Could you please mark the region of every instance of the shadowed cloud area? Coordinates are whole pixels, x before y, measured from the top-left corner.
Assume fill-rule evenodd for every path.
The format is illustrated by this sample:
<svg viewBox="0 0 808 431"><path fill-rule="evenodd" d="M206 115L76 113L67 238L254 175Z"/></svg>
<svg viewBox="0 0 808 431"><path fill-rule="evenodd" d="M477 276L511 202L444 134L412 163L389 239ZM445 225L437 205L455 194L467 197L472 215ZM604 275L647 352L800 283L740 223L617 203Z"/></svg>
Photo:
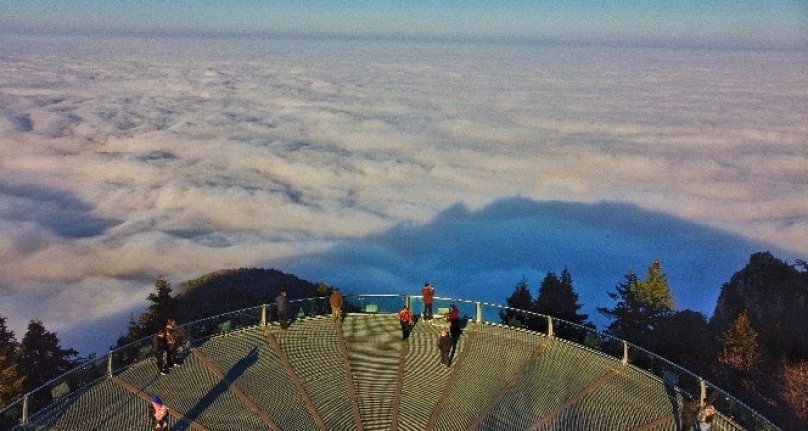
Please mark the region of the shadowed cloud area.
<svg viewBox="0 0 808 431"><path fill-rule="evenodd" d="M30 185L14 185L0 183L0 202L12 202L6 206L0 206L0 219L15 221L31 221L36 223L44 230L60 237L71 239L78 239L101 235L109 228L117 225L121 222L113 219L96 217L92 213L95 207L83 201L69 192Z"/></svg>
<svg viewBox="0 0 808 431"><path fill-rule="evenodd" d="M343 287L350 293L418 293L419 284L426 280L437 285L438 295L472 299L502 304L522 277L526 277L535 298L540 282L548 270L559 274L565 266L569 269L585 310L599 324L605 323L594 310L595 306L612 305L607 295L632 268L642 277L647 266L656 258L661 259L679 308L689 308L711 315L722 284L735 272L741 269L752 252L767 250L790 260L790 255L762 243L747 240L737 235L624 203L592 203L540 202L519 198L501 199L479 211L470 211L460 204L441 212L432 222L420 226L400 225L384 233L352 241L343 241L327 252L267 263L305 277Z"/></svg>

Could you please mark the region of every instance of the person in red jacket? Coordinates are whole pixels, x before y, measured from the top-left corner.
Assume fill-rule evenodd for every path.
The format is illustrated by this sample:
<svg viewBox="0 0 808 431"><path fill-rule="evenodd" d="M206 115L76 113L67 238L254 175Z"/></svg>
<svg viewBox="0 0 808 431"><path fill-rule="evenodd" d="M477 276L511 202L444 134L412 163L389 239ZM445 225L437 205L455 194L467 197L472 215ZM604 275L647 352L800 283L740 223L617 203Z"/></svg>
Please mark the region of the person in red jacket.
<svg viewBox="0 0 808 431"><path fill-rule="evenodd" d="M434 297L434 287L427 282L425 282L423 287L421 291L423 304L423 318L425 322L431 322L433 318L432 306Z"/></svg>
<svg viewBox="0 0 808 431"><path fill-rule="evenodd" d="M412 328L413 320L412 314L406 305L399 311L398 316L400 321L402 332L402 340L407 340Z"/></svg>

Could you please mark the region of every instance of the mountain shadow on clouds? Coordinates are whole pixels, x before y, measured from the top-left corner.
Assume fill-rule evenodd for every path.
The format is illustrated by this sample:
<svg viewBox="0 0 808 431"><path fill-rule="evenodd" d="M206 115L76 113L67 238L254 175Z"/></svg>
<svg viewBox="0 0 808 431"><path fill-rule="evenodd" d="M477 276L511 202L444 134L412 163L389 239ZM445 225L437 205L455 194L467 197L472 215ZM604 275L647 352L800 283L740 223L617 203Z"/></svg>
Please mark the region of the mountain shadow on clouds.
<svg viewBox="0 0 808 431"><path fill-rule="evenodd" d="M737 271L743 268L751 253L768 249L783 259L793 259L789 254L731 233L658 212L649 211L630 204L609 202L591 204L564 202L539 202L521 198L508 198L497 201L478 211L471 211L462 205L451 206L425 225L399 225L385 232L360 239L343 241L326 252L267 263L304 278L341 287L348 293L368 293L381 292L418 294L420 286L425 280L435 284L439 296L473 299L502 304L524 276L535 298L540 282L549 270L559 274L565 267L570 271L584 311L598 324L605 323L595 310L595 306L614 305L608 294L632 270L644 277L645 270L655 258L660 258L679 308L689 308L709 315L713 312L721 287Z"/></svg>
<svg viewBox="0 0 808 431"><path fill-rule="evenodd" d="M109 228L121 224L119 220L98 217L91 215L94 207L69 192L28 184L6 184L0 182L0 200L16 202L0 212L0 218L16 221L33 221L51 233L65 238L76 239L97 236L103 233Z"/></svg>

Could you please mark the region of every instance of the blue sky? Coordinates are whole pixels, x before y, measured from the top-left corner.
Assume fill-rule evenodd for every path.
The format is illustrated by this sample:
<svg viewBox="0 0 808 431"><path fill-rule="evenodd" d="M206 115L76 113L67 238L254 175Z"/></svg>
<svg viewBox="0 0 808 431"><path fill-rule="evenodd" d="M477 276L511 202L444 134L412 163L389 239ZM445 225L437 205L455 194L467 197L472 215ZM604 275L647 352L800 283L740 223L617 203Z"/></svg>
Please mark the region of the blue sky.
<svg viewBox="0 0 808 431"><path fill-rule="evenodd" d="M785 46L804 46L808 37L808 2L799 0L747 1L690 1L658 2L626 0L618 1L427 1L269 1L195 0L159 1L45 0L39 1L5 0L0 15L0 26L8 29L44 31L95 31L185 33L283 33L340 35L381 35L387 37L412 37L552 39L618 42Z"/></svg>

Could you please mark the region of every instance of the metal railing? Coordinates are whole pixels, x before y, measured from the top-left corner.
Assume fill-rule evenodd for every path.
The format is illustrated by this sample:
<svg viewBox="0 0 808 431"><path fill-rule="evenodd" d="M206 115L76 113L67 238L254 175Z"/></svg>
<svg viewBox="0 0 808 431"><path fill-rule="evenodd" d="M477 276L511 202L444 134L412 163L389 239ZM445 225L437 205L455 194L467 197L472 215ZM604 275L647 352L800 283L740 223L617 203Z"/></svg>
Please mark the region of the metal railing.
<svg viewBox="0 0 808 431"><path fill-rule="evenodd" d="M754 430L780 430L777 426L742 402L694 373L642 348L594 329L550 316L488 303L453 298L435 297L433 301L433 313L436 318L447 312L451 304L457 305L461 318L480 323L500 325L538 332L554 338L574 343L597 354L608 356L641 370L686 394L704 399L708 394L722 417L743 429ZM135 364L152 357L152 337L147 337L110 351L105 357L89 361L53 379L0 409L0 426L9 423L26 425L30 420L75 392L116 374ZM231 332L277 322L275 303L256 306L221 314L179 325L178 334L184 350L210 338ZM391 294L387 295L346 295L343 313L396 313L406 304L416 314L422 313L423 303L420 296ZM331 314L327 296L289 301L289 318L292 320Z"/></svg>

